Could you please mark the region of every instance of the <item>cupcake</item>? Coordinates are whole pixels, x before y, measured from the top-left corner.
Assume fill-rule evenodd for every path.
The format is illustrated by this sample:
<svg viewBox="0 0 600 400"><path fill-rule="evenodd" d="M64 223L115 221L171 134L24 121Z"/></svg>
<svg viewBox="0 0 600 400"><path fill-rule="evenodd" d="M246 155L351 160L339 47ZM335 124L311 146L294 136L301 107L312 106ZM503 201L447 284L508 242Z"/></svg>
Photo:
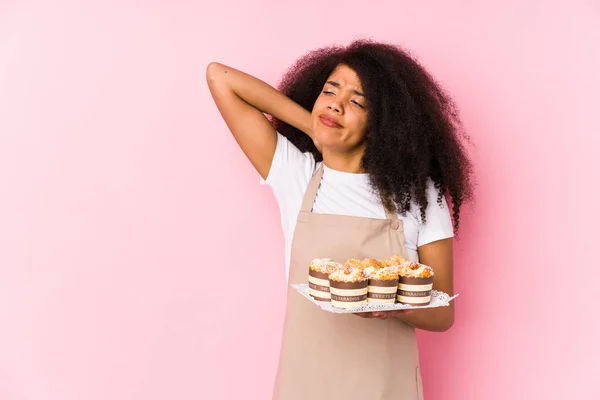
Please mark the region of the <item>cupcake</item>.
<svg viewBox="0 0 600 400"><path fill-rule="evenodd" d="M369 278L368 285L368 289L367 302L371 303L388 304L394 304L396 300L398 285L398 269L394 267L385 267L371 271L366 271Z"/></svg>
<svg viewBox="0 0 600 400"><path fill-rule="evenodd" d="M350 258L352 259L349 259L345 262L344 267L347 267L358 268L361 266L362 260L354 258Z"/></svg>
<svg viewBox="0 0 600 400"><path fill-rule="evenodd" d="M388 259L382 260L382 263L386 266L401 266L409 262L403 257L399 255L394 255Z"/></svg>
<svg viewBox="0 0 600 400"><path fill-rule="evenodd" d="M360 305L366 303L367 299L368 285L368 279L363 270L359 268L346 267L335 271L329 275L329 281L332 305L337 307L346 309L355 307Z"/></svg>
<svg viewBox="0 0 600 400"><path fill-rule="evenodd" d="M386 265L381 261L374 258L367 258L363 260L362 260L359 266L359 268L363 269L370 268L378 269L382 268Z"/></svg>
<svg viewBox="0 0 600 400"><path fill-rule="evenodd" d="M329 274L342 266L331 259L325 258L313 259L309 267L308 285L309 295L316 300L321 301L331 301L329 282Z"/></svg>
<svg viewBox="0 0 600 400"><path fill-rule="evenodd" d="M399 278L397 294L398 303L414 305L428 305L431 300L431 293L434 276L433 269L428 266L414 262L409 262L399 267Z"/></svg>

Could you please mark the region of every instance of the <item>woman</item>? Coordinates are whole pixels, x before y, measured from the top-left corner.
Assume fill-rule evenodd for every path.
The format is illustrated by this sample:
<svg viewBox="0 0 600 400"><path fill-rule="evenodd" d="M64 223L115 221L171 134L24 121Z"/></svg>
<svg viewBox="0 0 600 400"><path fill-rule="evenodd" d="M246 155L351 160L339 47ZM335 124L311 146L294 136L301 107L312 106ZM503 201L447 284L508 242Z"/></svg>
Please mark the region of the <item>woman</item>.
<svg viewBox="0 0 600 400"><path fill-rule="evenodd" d="M368 41L357 41L346 47L328 47L311 52L299 60L284 77L278 91L258 79L222 64L212 63L207 67L207 81L216 105L241 148L263 179L273 190L280 208L285 238L289 283L306 283L310 260L328 256L340 262L350 258L386 258L395 254L432 266L436 274L434 289L453 294L452 239L458 228L461 204L471 196L471 166L460 141L461 125L452 101L421 66L396 46ZM381 312L362 315L340 315L323 312L293 290L288 290L286 317L274 399L423 399L415 328L431 331L447 331L454 323L454 306L418 310ZM271 114L272 123L262 113Z"/></svg>

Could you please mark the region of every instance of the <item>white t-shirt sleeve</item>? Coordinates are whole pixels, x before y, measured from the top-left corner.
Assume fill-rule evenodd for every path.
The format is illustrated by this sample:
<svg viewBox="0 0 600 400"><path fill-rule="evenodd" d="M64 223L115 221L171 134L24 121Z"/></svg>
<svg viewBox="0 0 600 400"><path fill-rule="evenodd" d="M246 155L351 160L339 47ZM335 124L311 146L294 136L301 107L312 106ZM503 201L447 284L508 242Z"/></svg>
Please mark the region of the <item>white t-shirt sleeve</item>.
<svg viewBox="0 0 600 400"><path fill-rule="evenodd" d="M442 202L441 207L437 200L438 192L434 185L434 182L430 179L428 183L427 193L428 199L428 206L426 210L426 223L421 223L420 212L418 212L419 216L419 226L417 247L439 240L449 238L454 236L452 221L449 208L445 198L442 198Z"/></svg>
<svg viewBox="0 0 600 400"><path fill-rule="evenodd" d="M309 182L314 172L316 165L313 155L310 153L303 153L283 135L277 132L277 143L271 166L268 175L265 180L260 181L270 187L276 199L280 209L283 227L287 234L292 234L295 220L300 209L303 197Z"/></svg>
<svg viewBox="0 0 600 400"><path fill-rule="evenodd" d="M315 164L314 157L309 153L303 153L284 136L277 132L277 143L271 166L268 175L264 181L261 177L261 183L266 184L276 190L281 187L286 189L289 185L289 178L295 179L305 176L311 177L314 170Z"/></svg>

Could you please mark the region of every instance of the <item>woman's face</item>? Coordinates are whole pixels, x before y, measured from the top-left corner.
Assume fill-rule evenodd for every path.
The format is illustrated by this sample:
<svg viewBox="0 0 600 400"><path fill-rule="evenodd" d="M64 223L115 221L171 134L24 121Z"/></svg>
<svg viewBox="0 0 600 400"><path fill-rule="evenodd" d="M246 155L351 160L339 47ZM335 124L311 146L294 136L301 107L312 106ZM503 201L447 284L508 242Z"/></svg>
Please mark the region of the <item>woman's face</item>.
<svg viewBox="0 0 600 400"><path fill-rule="evenodd" d="M314 137L323 147L336 152L348 152L364 146L364 139L367 129L367 103L357 74L348 66L341 64L332 72L315 102L312 112L312 129Z"/></svg>

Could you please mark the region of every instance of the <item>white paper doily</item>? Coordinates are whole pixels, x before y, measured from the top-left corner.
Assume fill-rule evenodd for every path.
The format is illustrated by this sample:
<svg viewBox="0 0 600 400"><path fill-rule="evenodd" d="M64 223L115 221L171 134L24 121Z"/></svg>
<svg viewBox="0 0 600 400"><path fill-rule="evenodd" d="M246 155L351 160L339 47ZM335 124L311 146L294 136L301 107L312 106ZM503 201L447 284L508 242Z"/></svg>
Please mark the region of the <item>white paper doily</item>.
<svg viewBox="0 0 600 400"><path fill-rule="evenodd" d="M458 293L451 297L447 294L440 291L432 290L431 295L431 301L429 305L421 306L414 306L400 303L390 304L382 304L366 303L360 306L349 309L344 309L333 306L331 302L317 301L310 296L308 290L308 284L292 284L291 286L299 292L304 297L324 310L329 312L342 314L345 313L370 312L377 311L385 311L409 309L430 308L445 306L449 305L450 301L458 297Z"/></svg>

